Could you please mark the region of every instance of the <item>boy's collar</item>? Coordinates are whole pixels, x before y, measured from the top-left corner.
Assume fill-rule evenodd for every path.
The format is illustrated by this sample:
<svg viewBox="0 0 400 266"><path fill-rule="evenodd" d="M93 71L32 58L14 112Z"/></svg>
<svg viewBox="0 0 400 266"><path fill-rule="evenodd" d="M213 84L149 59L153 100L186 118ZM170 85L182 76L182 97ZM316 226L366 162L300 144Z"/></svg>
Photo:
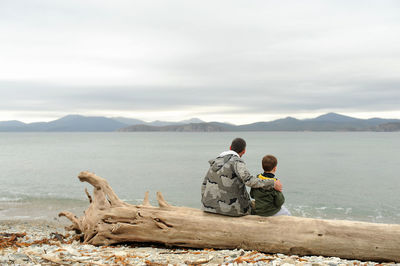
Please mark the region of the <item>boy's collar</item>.
<svg viewBox="0 0 400 266"><path fill-rule="evenodd" d="M274 177L276 176L275 175L271 173L262 173L264 174L259 174L258 177L259 179L266 180L274 180L274 181L278 179Z"/></svg>
<svg viewBox="0 0 400 266"><path fill-rule="evenodd" d="M267 172L264 172L262 175L265 177L274 178L275 176L275 174Z"/></svg>

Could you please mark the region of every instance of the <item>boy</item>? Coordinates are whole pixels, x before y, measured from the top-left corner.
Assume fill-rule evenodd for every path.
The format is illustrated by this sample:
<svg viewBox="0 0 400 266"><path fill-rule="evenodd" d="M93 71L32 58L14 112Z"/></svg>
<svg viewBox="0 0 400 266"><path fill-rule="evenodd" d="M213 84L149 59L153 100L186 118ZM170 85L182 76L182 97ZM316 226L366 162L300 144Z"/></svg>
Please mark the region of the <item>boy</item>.
<svg viewBox="0 0 400 266"><path fill-rule="evenodd" d="M251 197L255 199L255 203L254 214L262 216L270 216L287 215L291 215L289 211L283 204L285 199L282 192L272 189L266 190L262 188L251 188L250 193ZM264 172L257 177L264 180L278 180L275 176L277 165L277 158L271 155L265 155L262 160L262 165Z"/></svg>

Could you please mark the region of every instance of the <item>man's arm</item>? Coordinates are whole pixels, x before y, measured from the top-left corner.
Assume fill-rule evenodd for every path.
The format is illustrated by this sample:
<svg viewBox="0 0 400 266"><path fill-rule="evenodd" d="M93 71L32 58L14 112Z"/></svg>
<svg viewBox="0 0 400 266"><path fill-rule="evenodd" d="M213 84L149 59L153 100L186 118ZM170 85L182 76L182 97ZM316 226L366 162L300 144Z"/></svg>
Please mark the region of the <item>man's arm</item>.
<svg viewBox="0 0 400 266"><path fill-rule="evenodd" d="M239 178L241 178L245 185L246 185L253 188L263 188L268 190L274 188L275 184L274 180L270 179L271 180L262 180L258 178L251 175L247 169L247 168L244 162L240 161L239 161L234 164L234 170L236 174Z"/></svg>
<svg viewBox="0 0 400 266"><path fill-rule="evenodd" d="M281 180L276 180L274 184L274 189L280 192L282 192L282 185L280 181Z"/></svg>

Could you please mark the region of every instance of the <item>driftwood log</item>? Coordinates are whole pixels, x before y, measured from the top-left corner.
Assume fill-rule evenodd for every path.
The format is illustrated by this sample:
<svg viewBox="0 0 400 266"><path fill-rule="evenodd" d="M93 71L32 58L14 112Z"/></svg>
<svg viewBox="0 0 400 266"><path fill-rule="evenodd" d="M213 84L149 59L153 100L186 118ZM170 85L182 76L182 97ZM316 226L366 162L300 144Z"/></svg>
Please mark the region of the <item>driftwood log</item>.
<svg viewBox="0 0 400 266"><path fill-rule="evenodd" d="M257 250L261 252L303 255L312 255L333 256L342 258L363 260L400 262L400 225L380 224L353 221L327 220L284 216L274 217L247 216L243 217L230 217L207 213L197 209L172 206L165 201L161 193L157 192L159 207L150 206L147 191L142 205L134 205L126 203L119 199L106 180L92 173L82 171L78 176L80 181L90 183L94 188L93 198L86 190L90 205L80 218L69 212L63 212L59 215L67 217L73 224L67 228L83 234L84 243L96 245L107 245L126 242L147 242L160 243L169 246L200 248L233 249Z"/></svg>

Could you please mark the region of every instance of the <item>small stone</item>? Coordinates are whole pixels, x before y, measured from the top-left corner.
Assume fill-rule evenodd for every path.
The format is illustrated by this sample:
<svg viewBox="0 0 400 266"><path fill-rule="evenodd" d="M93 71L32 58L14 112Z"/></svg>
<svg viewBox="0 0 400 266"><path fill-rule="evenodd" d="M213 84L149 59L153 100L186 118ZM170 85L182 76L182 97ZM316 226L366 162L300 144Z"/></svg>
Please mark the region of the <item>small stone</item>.
<svg viewBox="0 0 400 266"><path fill-rule="evenodd" d="M285 264L291 264L292 265L296 264L296 261L294 259L290 258L286 258L282 260L282 263Z"/></svg>
<svg viewBox="0 0 400 266"><path fill-rule="evenodd" d="M29 259L25 254L18 253L10 255L16 260L29 260Z"/></svg>

